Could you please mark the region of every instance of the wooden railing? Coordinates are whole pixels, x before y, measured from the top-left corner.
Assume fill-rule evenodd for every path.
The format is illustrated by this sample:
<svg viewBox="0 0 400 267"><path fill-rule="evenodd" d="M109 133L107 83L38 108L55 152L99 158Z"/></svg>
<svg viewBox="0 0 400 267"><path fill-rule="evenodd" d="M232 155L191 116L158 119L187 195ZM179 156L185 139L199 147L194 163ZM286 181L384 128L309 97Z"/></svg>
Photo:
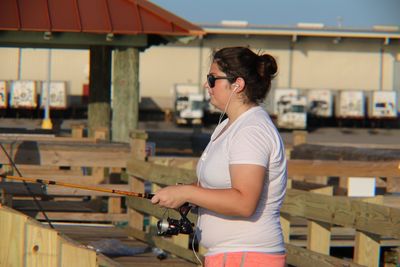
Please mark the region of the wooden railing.
<svg viewBox="0 0 400 267"><path fill-rule="evenodd" d="M281 218L288 255L288 263L295 266L379 266L380 250L384 240L389 238L398 247L400 236L400 209L381 204L385 202L383 197L357 199L340 196L332 196L332 188L321 187L307 192L289 188L282 210ZM113 144L92 139L77 141L68 139L40 140L3 140L2 143L25 176L86 184L99 184L142 193L145 189L145 183L151 184L153 193L161 186L195 182L196 178L194 171L198 158L146 157L145 147L147 135L143 132L134 132L132 136L132 144ZM74 213L74 219L84 221L125 221L129 219L129 233L135 237L197 264L197 260L190 248L190 238L186 235L170 238L158 237L155 232L155 222L165 216L165 211L153 205L146 199L134 198L127 198L128 214L121 212L121 197L109 196L108 213ZM389 177L396 179L400 176L399 161L376 162L331 160L289 160L288 165L289 177L339 176L337 177L364 176ZM355 249L353 261L344 260L329 256L329 249L333 243L332 236L341 226L351 230L355 238L352 244ZM105 168L118 171L125 167L129 178L129 185L116 185L111 183L110 178L106 173ZM291 238L293 231L292 223L297 217L306 222L305 227L307 242L300 243ZM53 194L63 195L62 190L67 195L95 195L95 193L53 188ZM68 219L64 213L48 212L47 214L51 220ZM9 164L8 159L0 152L0 164ZM91 168L92 173L88 175L82 173L82 167ZM168 215L173 218L180 218L176 211L169 211ZM197 222L195 214L189 214L189 219L193 222ZM205 250L200 247L199 256L204 255ZM36 218L43 219L39 213Z"/></svg>
<svg viewBox="0 0 400 267"><path fill-rule="evenodd" d="M323 194L332 194L332 190L319 189L314 192L293 189L289 188L282 209L282 222L288 255L287 260L290 265L299 266L379 266L381 250L381 240L391 238L394 244L400 245L400 208L377 204L383 201L384 197L368 198L351 198L344 196L332 196ZM198 158L173 158L151 157L146 160L134 158L128 161L127 171L131 181L137 184L148 182L155 188L182 183L191 183L197 180L194 169ZM183 235L172 238L164 238L155 235L155 220L165 217L165 211L151 204L148 200L133 198L129 198L127 204L135 215L130 221L130 234L137 238L144 240L176 255L196 263L196 258L190 249L189 238ZM400 170L396 162L369 163L365 162L339 162L304 160L288 160L289 176L304 175L331 175L338 172L344 176L370 174L382 176L400 177ZM353 261L345 260L329 256L333 226L347 229L351 228L355 234ZM303 244L304 248L294 245L290 237L291 228L290 224L292 218L301 218L307 222L307 242ZM146 216L150 216L150 225L146 227L143 223ZM179 218L177 213L170 211L168 216ZM191 221L196 222L196 215L190 214ZM204 255L204 250L200 249L199 255ZM136 141L140 143L140 138Z"/></svg>
<svg viewBox="0 0 400 267"><path fill-rule="evenodd" d="M0 266L58 266L93 267L104 266L111 267L120 265L106 257L77 243L56 231L47 227L25 215L9 208L0 205L0 235L2 239L0 243Z"/></svg>
<svg viewBox="0 0 400 267"><path fill-rule="evenodd" d="M121 180L121 174L126 167L127 160L131 155L131 149L129 144L121 143L113 143L103 140L107 134L98 130L93 138L82 137L82 129L78 128L73 131L72 137L59 137L39 135L35 136L25 135L20 136L4 135L0 136L1 143L24 177L49 180L123 190L129 190L128 184L124 184ZM73 211L73 200L81 201L91 197L90 207L97 206L94 210L87 212L82 208L72 214L62 211L69 208L65 205L58 210L48 211L47 215L50 220L67 221L88 221L105 222L128 221L127 213L123 209L124 197L113 194L66 188L57 186L48 186L45 192L39 195L39 199L49 199L60 200L53 203L55 209L65 200L71 207L69 211ZM9 201L7 205L12 206L12 199L15 203L21 199L25 199L31 195L26 191L16 191L17 187L7 187L5 183L0 183L0 189ZM0 162L2 166L0 173L8 175L19 176L17 172L4 152L0 150ZM104 197L107 201L107 212L99 211L104 209L100 201ZM35 219L44 220L43 213L37 213Z"/></svg>

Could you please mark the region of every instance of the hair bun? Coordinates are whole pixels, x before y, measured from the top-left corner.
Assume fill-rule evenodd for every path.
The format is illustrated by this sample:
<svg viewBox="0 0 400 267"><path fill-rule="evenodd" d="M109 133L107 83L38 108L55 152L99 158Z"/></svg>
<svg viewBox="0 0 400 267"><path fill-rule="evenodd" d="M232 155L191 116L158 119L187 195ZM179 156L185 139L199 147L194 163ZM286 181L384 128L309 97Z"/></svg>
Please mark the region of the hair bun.
<svg viewBox="0 0 400 267"><path fill-rule="evenodd" d="M260 76L265 77L271 78L274 77L277 72L278 66L277 68L277 64L275 60L271 55L267 54L264 54L259 56L258 72Z"/></svg>

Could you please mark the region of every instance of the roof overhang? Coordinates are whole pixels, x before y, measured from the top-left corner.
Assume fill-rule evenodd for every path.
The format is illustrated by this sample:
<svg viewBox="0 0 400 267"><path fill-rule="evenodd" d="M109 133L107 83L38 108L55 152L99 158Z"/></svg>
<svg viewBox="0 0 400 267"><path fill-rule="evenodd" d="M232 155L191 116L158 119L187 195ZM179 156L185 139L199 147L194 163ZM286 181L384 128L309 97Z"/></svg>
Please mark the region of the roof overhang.
<svg viewBox="0 0 400 267"><path fill-rule="evenodd" d="M122 46L146 47L155 44L164 43L181 38L191 36L196 37L206 34L201 28L167 11L152 3L145 0L39 0L32 1L18 0L1 0L0 5L0 46L16 46L73 47L86 47L92 45L105 45L117 47Z"/></svg>
<svg viewBox="0 0 400 267"><path fill-rule="evenodd" d="M397 39L400 40L400 31L387 31L368 29L363 30L361 29L328 28L315 29L311 29L296 27L285 27L263 26L232 27L217 25L208 25L204 24L201 25L208 35L249 35L272 36L285 36L289 37L293 40L297 40L297 37L320 37L343 38L358 38L381 39L386 43L393 39Z"/></svg>

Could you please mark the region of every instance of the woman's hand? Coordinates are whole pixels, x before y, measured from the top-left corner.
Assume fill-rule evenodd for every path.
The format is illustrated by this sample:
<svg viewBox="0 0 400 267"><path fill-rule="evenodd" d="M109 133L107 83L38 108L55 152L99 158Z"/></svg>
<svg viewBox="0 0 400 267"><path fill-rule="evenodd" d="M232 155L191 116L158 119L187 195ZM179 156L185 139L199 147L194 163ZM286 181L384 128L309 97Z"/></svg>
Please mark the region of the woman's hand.
<svg viewBox="0 0 400 267"><path fill-rule="evenodd" d="M157 191L153 197L152 197L151 201L153 204L157 204L163 207L176 209L177 208L181 207L186 201L187 203L187 197L186 199L185 195L189 186L183 185L177 185L175 186L168 186Z"/></svg>

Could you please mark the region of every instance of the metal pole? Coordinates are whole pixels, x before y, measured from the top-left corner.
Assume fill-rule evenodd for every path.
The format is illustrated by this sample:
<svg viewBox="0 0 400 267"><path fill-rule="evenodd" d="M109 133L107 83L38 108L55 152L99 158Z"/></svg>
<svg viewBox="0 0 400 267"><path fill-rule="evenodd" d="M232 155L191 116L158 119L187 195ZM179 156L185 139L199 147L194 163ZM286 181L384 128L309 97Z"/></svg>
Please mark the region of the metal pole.
<svg viewBox="0 0 400 267"><path fill-rule="evenodd" d="M381 47L379 53L379 85L378 89L379 91L383 90L383 69L384 53L384 49L385 48Z"/></svg>
<svg viewBox="0 0 400 267"><path fill-rule="evenodd" d="M44 110L44 118L42 122L42 129L52 129L52 123L50 117L50 94L51 74L51 49L49 49L48 52L48 65L47 63L48 71L47 79L46 96L46 100Z"/></svg>
<svg viewBox="0 0 400 267"><path fill-rule="evenodd" d="M17 77L18 80L21 80L21 73L22 57L22 50L20 47L18 50L18 62Z"/></svg>

